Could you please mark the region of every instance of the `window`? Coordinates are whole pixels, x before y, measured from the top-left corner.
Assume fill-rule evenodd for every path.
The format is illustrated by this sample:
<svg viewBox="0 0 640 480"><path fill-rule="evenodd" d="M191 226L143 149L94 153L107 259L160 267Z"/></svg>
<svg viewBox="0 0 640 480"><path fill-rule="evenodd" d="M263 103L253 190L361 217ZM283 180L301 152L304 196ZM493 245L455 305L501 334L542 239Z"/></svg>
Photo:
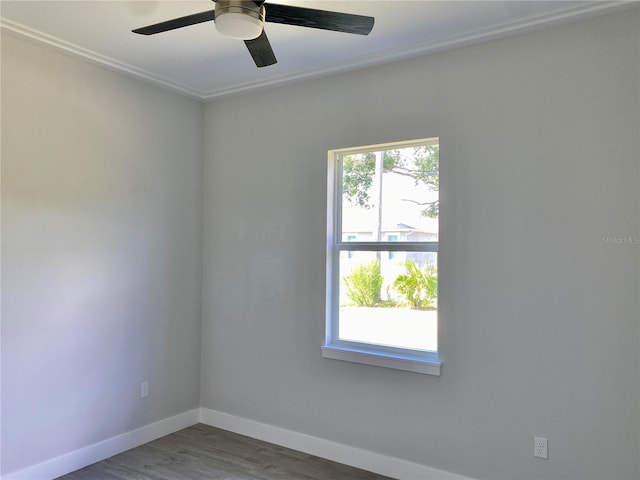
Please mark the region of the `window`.
<svg viewBox="0 0 640 480"><path fill-rule="evenodd" d="M347 241L350 242L355 242L357 239L357 235L347 235ZM354 252L352 251L348 251L347 254L347 258L350 259L354 258Z"/></svg>
<svg viewBox="0 0 640 480"><path fill-rule="evenodd" d="M387 240L390 242L397 242L398 240L398 235L394 234L388 234L387 236ZM393 259L396 257L396 253L398 252L393 251L389 251L388 253L388 257L389 259Z"/></svg>
<svg viewBox="0 0 640 480"><path fill-rule="evenodd" d="M438 137L413 141L330 151L328 189L327 308L326 332L323 357L439 375L437 290L438 286L439 204L439 148Z"/></svg>

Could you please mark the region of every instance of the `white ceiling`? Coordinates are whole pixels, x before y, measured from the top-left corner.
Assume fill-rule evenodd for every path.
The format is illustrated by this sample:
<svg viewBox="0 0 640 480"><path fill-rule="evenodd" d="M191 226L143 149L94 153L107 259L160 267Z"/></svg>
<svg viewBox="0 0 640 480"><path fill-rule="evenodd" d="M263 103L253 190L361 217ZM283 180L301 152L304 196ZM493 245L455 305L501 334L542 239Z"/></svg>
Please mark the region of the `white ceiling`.
<svg viewBox="0 0 640 480"><path fill-rule="evenodd" d="M276 65L257 69L242 41L224 37L216 31L212 21L151 36L131 34L131 29L177 17L213 9L215 4L211 0L77 1L46 1L2 0L0 4L0 25L4 31L84 58L170 88L202 100L274 84L372 65L474 43L628 7L635 2L573 1L451 1L348 0L344 1L274 0L270 2L373 16L376 23L369 37L270 23L265 28L278 61Z"/></svg>

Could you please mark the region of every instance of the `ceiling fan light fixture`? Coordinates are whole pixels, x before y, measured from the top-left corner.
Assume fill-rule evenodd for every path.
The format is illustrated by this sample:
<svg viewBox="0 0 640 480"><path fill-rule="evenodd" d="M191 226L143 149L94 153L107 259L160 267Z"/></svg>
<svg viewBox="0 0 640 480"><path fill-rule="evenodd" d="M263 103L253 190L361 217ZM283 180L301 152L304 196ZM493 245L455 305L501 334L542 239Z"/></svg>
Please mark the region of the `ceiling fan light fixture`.
<svg viewBox="0 0 640 480"><path fill-rule="evenodd" d="M217 0L215 8L215 24L216 28L221 34L231 38L247 40L258 38L262 32L264 24L265 12L264 6L257 6L254 1L236 0Z"/></svg>

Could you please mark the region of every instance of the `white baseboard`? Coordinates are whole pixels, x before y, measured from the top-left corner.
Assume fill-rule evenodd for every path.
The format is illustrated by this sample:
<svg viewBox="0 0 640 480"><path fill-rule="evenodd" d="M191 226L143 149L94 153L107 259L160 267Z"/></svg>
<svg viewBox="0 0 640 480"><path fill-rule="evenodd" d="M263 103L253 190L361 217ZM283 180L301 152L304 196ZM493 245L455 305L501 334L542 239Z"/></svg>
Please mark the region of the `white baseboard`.
<svg viewBox="0 0 640 480"><path fill-rule="evenodd" d="M402 480L472 480L472 479L423 465L342 444L248 419L205 408L198 408L154 423L26 468L2 476L2 480L51 480L125 451L195 424L199 422L216 427L355 467Z"/></svg>
<svg viewBox="0 0 640 480"><path fill-rule="evenodd" d="M183 413L145 426L137 429L43 462L2 476L2 480L51 480L130 449L198 423L200 410L194 409Z"/></svg>
<svg viewBox="0 0 640 480"><path fill-rule="evenodd" d="M365 450L345 445L267 424L209 409L200 408L200 422L212 426L313 455L401 480L472 480L472 479L423 465Z"/></svg>

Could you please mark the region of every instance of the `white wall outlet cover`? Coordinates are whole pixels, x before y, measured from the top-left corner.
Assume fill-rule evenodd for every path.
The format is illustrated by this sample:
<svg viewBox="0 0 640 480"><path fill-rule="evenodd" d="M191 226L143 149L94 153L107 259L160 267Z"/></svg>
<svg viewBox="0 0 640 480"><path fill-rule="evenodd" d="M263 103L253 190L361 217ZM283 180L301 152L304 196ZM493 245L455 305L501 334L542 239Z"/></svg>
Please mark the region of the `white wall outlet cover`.
<svg viewBox="0 0 640 480"><path fill-rule="evenodd" d="M140 398L145 398L149 396L149 382L142 382L140 385Z"/></svg>
<svg viewBox="0 0 640 480"><path fill-rule="evenodd" d="M540 458L547 459L548 457L547 443L547 439L542 437L534 437L534 456Z"/></svg>

